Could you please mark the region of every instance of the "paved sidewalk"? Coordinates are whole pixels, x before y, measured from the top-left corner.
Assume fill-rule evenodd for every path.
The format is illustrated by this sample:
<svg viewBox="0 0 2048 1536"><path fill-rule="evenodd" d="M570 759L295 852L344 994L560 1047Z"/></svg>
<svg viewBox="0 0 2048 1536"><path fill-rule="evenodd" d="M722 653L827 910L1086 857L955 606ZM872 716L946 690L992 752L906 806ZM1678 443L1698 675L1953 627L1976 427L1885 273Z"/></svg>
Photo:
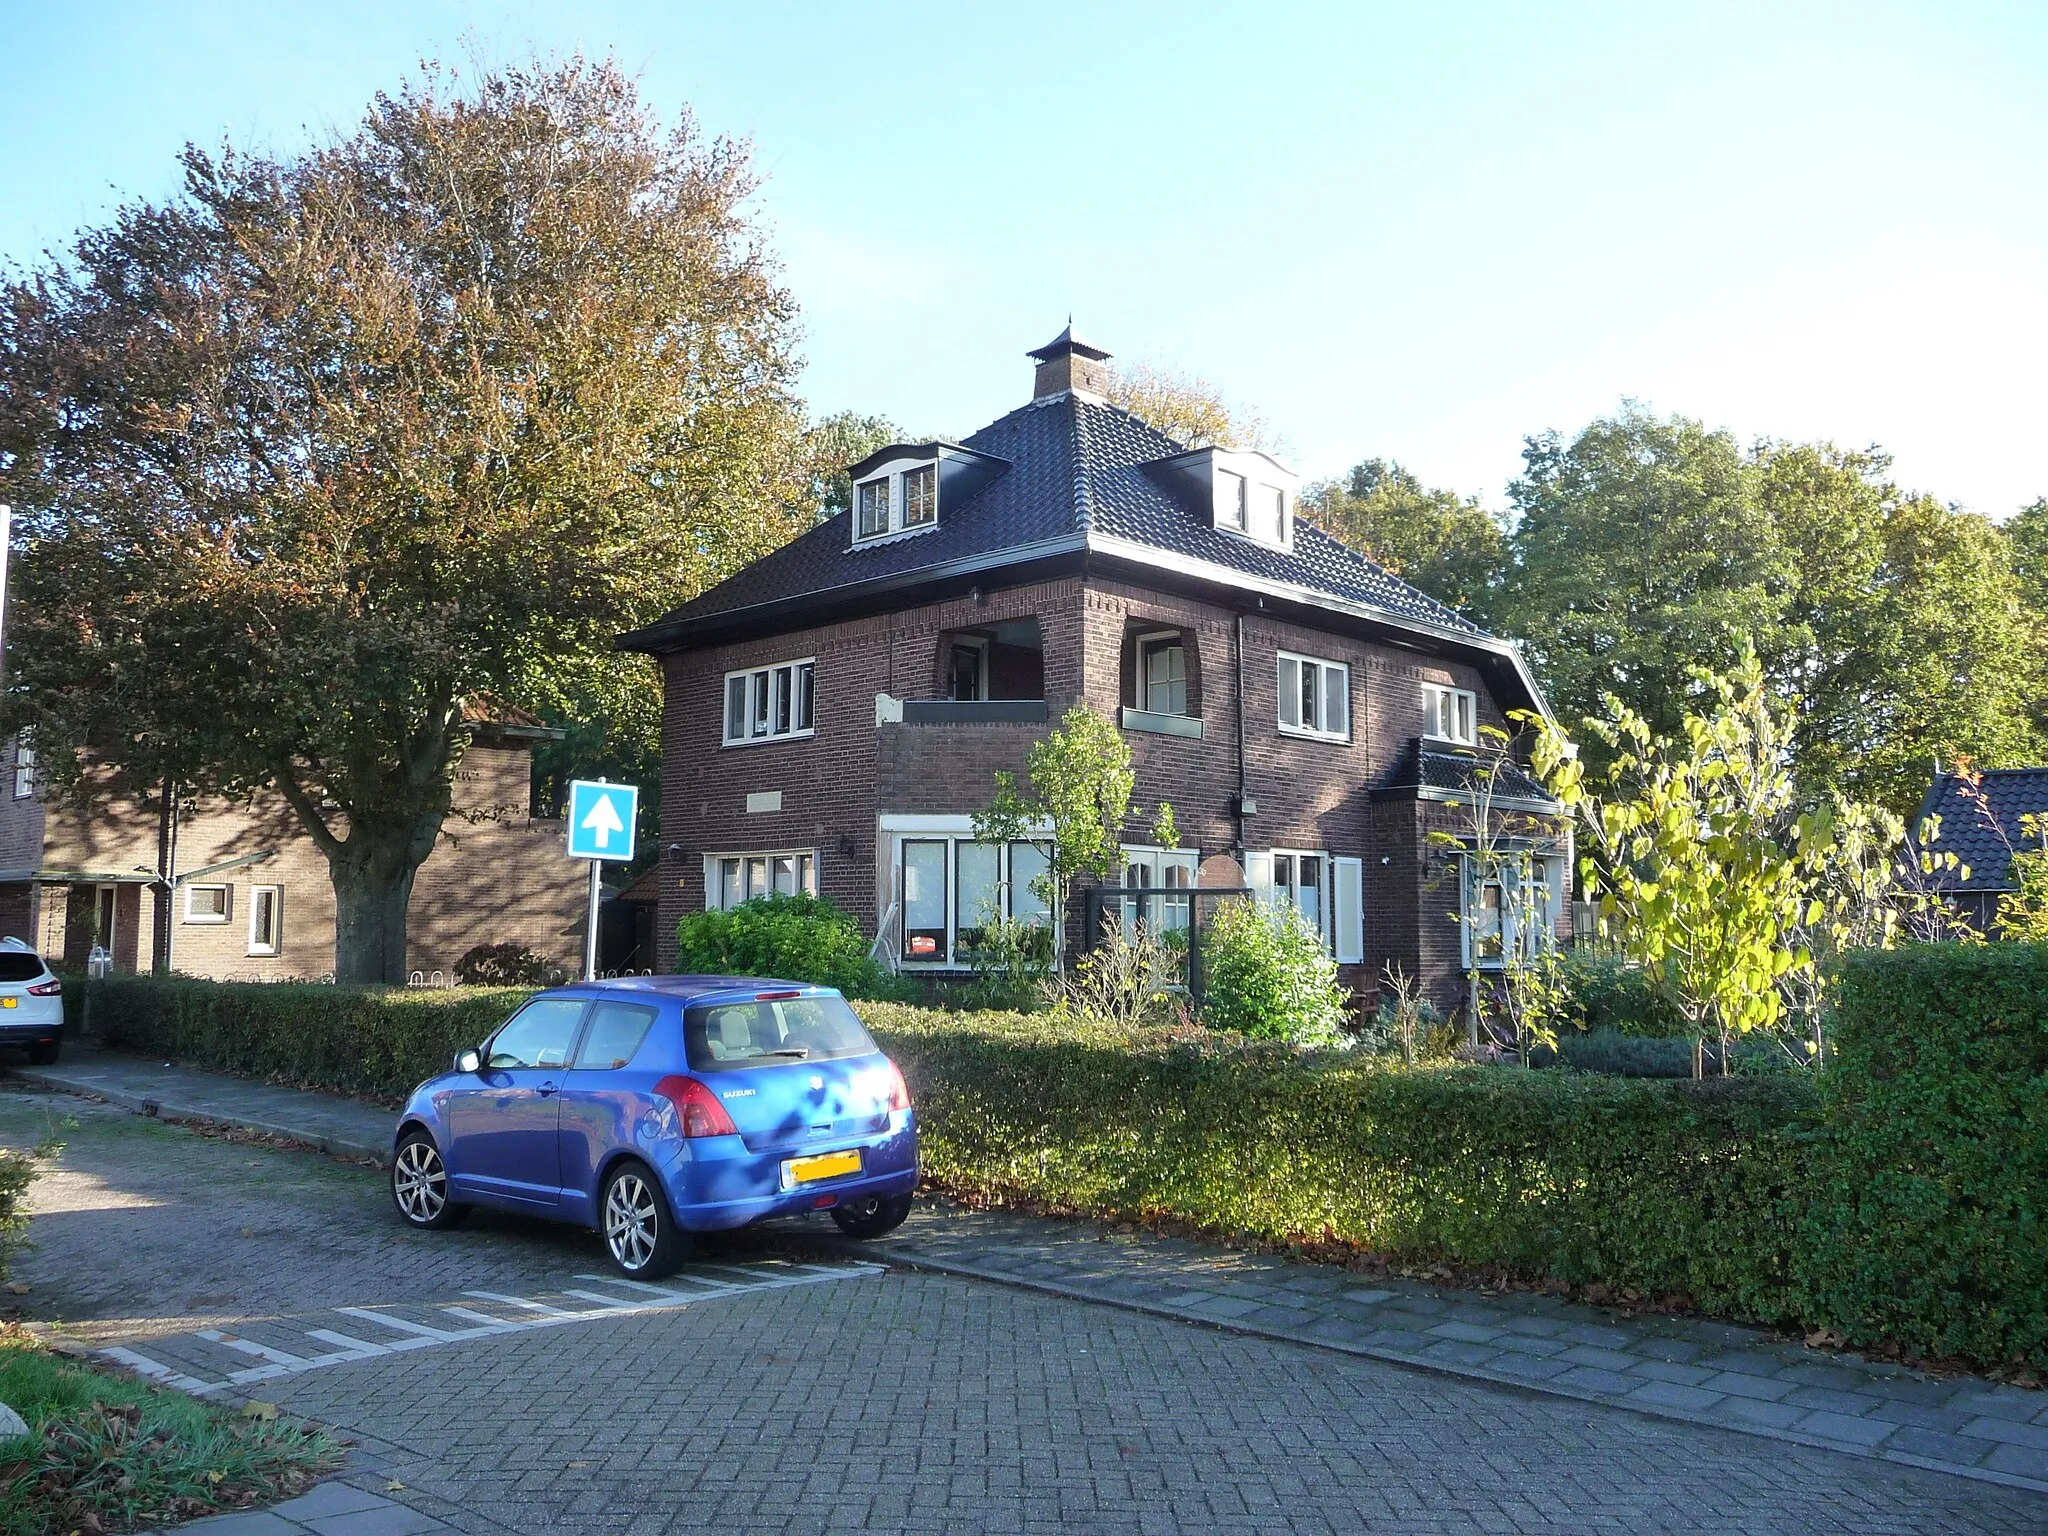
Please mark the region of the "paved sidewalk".
<svg viewBox="0 0 2048 1536"><path fill-rule="evenodd" d="M334 1154L387 1161L397 1116L391 1111L357 1099L281 1087L207 1071L170 1065L148 1058L109 1052L68 1039L60 1063L47 1067L10 1064L8 1072L22 1080L66 1091L97 1095L121 1107L167 1119L202 1119L246 1129L287 1136Z"/></svg>
<svg viewBox="0 0 2048 1536"><path fill-rule="evenodd" d="M452 1529L446 1523L395 1501L338 1479L322 1483L304 1495L266 1510L242 1511L207 1517L178 1526L179 1531L204 1532L209 1536L421 1536Z"/></svg>
<svg viewBox="0 0 2048 1536"><path fill-rule="evenodd" d="M1236 1330L1697 1423L2048 1492L2048 1395L1969 1377L1936 1377L1888 1362L1811 1351L1758 1329L1700 1319L1631 1317L1545 1295L1511 1292L1493 1296L1341 1271L1084 1223L983 1212L933 1200L894 1237L857 1246L865 1255L950 1274L1006 1283L1161 1316ZM851 1249L826 1231L817 1242Z"/></svg>
<svg viewBox="0 0 2048 1536"><path fill-rule="evenodd" d="M1756 1328L1695 1319L1623 1316L1547 1296L1516 1292L1493 1296L1395 1280L1370 1280L1337 1270L1075 1222L971 1211L944 1201L928 1201L901 1232L879 1243L849 1245L821 1218L783 1227L818 1246L917 1268L1017 1286L1127 1309L1721 1428L2048 1493L2048 1395L1969 1377L1935 1377L1887 1362L1809 1351ZM393 1117L373 1105L103 1053L79 1051L59 1067L22 1070L20 1076L169 1117L193 1116L271 1131L356 1156L383 1154Z"/></svg>

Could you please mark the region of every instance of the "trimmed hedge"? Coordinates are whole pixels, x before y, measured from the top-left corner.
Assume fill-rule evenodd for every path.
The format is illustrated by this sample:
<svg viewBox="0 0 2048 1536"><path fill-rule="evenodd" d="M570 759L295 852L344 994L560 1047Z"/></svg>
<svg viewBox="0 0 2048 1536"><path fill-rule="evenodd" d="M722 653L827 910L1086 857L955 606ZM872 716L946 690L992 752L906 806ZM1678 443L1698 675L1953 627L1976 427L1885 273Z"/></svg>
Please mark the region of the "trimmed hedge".
<svg viewBox="0 0 2048 1536"><path fill-rule="evenodd" d="M1775 1321L1789 1315L1797 1144L1789 1134L1813 1102L1806 1080L1663 1083L1471 1066L1408 1070L1381 1060L1156 1030L1133 1036L1007 1015L954 1016L869 1006L862 1011L917 1095L925 1168L953 1186L1111 1217L1169 1217L1269 1240L1339 1240L1393 1257L1502 1267L1526 1276L1688 1294L1707 1307Z"/></svg>
<svg viewBox="0 0 2048 1536"><path fill-rule="evenodd" d="M1689 1083L1474 1066L1410 1069L1355 1054L1314 1053L1195 1031L1115 1032L1032 1015L947 1013L897 1004L857 1004L881 1044L901 1064L919 1105L926 1169L951 1186L1109 1217L1166 1217L1267 1240L1347 1241L1391 1258L1504 1268L1522 1275L1688 1295L1704 1308L1763 1322L1835 1329L1852 1345L1893 1341L1918 1354L2048 1366L2048 945L1911 948L1854 958L1842 979L1834 1061L1827 1072ZM111 1045L289 1082L395 1099L510 1012L524 993L406 993L122 977L81 988Z"/></svg>
<svg viewBox="0 0 2048 1536"><path fill-rule="evenodd" d="M1894 1337L1925 1353L1990 1361L2048 1363L2048 944L1918 946L1854 956L1842 974L1833 1063L1822 1079L1829 1166L1816 1184L1802 1251L1801 1282L1811 1310L1854 1341Z"/></svg>
<svg viewBox="0 0 2048 1536"><path fill-rule="evenodd" d="M66 999L79 998L74 1026L86 1017L108 1047L281 1083L396 1102L428 1076L447 1070L455 1050L478 1044L531 993L531 989L394 990L301 983L221 983L189 978L119 975L66 988Z"/></svg>

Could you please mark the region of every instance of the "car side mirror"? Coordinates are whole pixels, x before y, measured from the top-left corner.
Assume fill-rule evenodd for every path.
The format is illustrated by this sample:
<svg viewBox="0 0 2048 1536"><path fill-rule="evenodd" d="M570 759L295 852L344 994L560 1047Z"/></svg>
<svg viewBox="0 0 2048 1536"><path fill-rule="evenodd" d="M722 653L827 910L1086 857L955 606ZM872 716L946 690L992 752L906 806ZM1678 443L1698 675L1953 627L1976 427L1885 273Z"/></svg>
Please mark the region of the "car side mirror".
<svg viewBox="0 0 2048 1536"><path fill-rule="evenodd" d="M482 1067L482 1058L478 1050L470 1047L457 1052L454 1058L454 1070L460 1073L471 1074L479 1072Z"/></svg>

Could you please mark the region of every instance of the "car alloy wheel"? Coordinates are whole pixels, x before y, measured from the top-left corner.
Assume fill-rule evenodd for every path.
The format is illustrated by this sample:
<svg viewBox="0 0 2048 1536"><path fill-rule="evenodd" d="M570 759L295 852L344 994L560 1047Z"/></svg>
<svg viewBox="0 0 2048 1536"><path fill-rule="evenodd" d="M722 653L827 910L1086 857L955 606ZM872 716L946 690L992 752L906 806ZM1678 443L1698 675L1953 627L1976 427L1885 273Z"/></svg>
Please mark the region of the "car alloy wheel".
<svg viewBox="0 0 2048 1536"><path fill-rule="evenodd" d="M394 1202L404 1220L418 1228L439 1228L454 1224L466 1211L450 1199L447 1168L431 1138L415 1132L398 1147L392 1166L391 1186Z"/></svg>
<svg viewBox="0 0 2048 1536"><path fill-rule="evenodd" d="M689 1254L692 1239L674 1221L663 1193L646 1166L630 1160L618 1166L607 1179L601 1201L601 1222L608 1255L618 1271L637 1278L659 1278L672 1272Z"/></svg>
<svg viewBox="0 0 2048 1536"><path fill-rule="evenodd" d="M613 1179L607 1196L605 1212L605 1233L612 1257L625 1270L635 1273L645 1269L655 1253L660 1233L660 1217L651 1188L637 1173L628 1171Z"/></svg>

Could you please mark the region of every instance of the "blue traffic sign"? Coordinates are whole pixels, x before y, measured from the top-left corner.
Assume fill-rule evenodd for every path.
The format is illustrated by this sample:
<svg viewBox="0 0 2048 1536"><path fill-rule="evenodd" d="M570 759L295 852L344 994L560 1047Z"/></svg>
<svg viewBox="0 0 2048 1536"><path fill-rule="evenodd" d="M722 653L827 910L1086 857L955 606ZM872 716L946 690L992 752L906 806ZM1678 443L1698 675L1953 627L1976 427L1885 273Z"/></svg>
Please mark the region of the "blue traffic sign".
<svg viewBox="0 0 2048 1536"><path fill-rule="evenodd" d="M568 855L587 859L627 861L633 857L638 791L635 785L573 780L569 786Z"/></svg>

